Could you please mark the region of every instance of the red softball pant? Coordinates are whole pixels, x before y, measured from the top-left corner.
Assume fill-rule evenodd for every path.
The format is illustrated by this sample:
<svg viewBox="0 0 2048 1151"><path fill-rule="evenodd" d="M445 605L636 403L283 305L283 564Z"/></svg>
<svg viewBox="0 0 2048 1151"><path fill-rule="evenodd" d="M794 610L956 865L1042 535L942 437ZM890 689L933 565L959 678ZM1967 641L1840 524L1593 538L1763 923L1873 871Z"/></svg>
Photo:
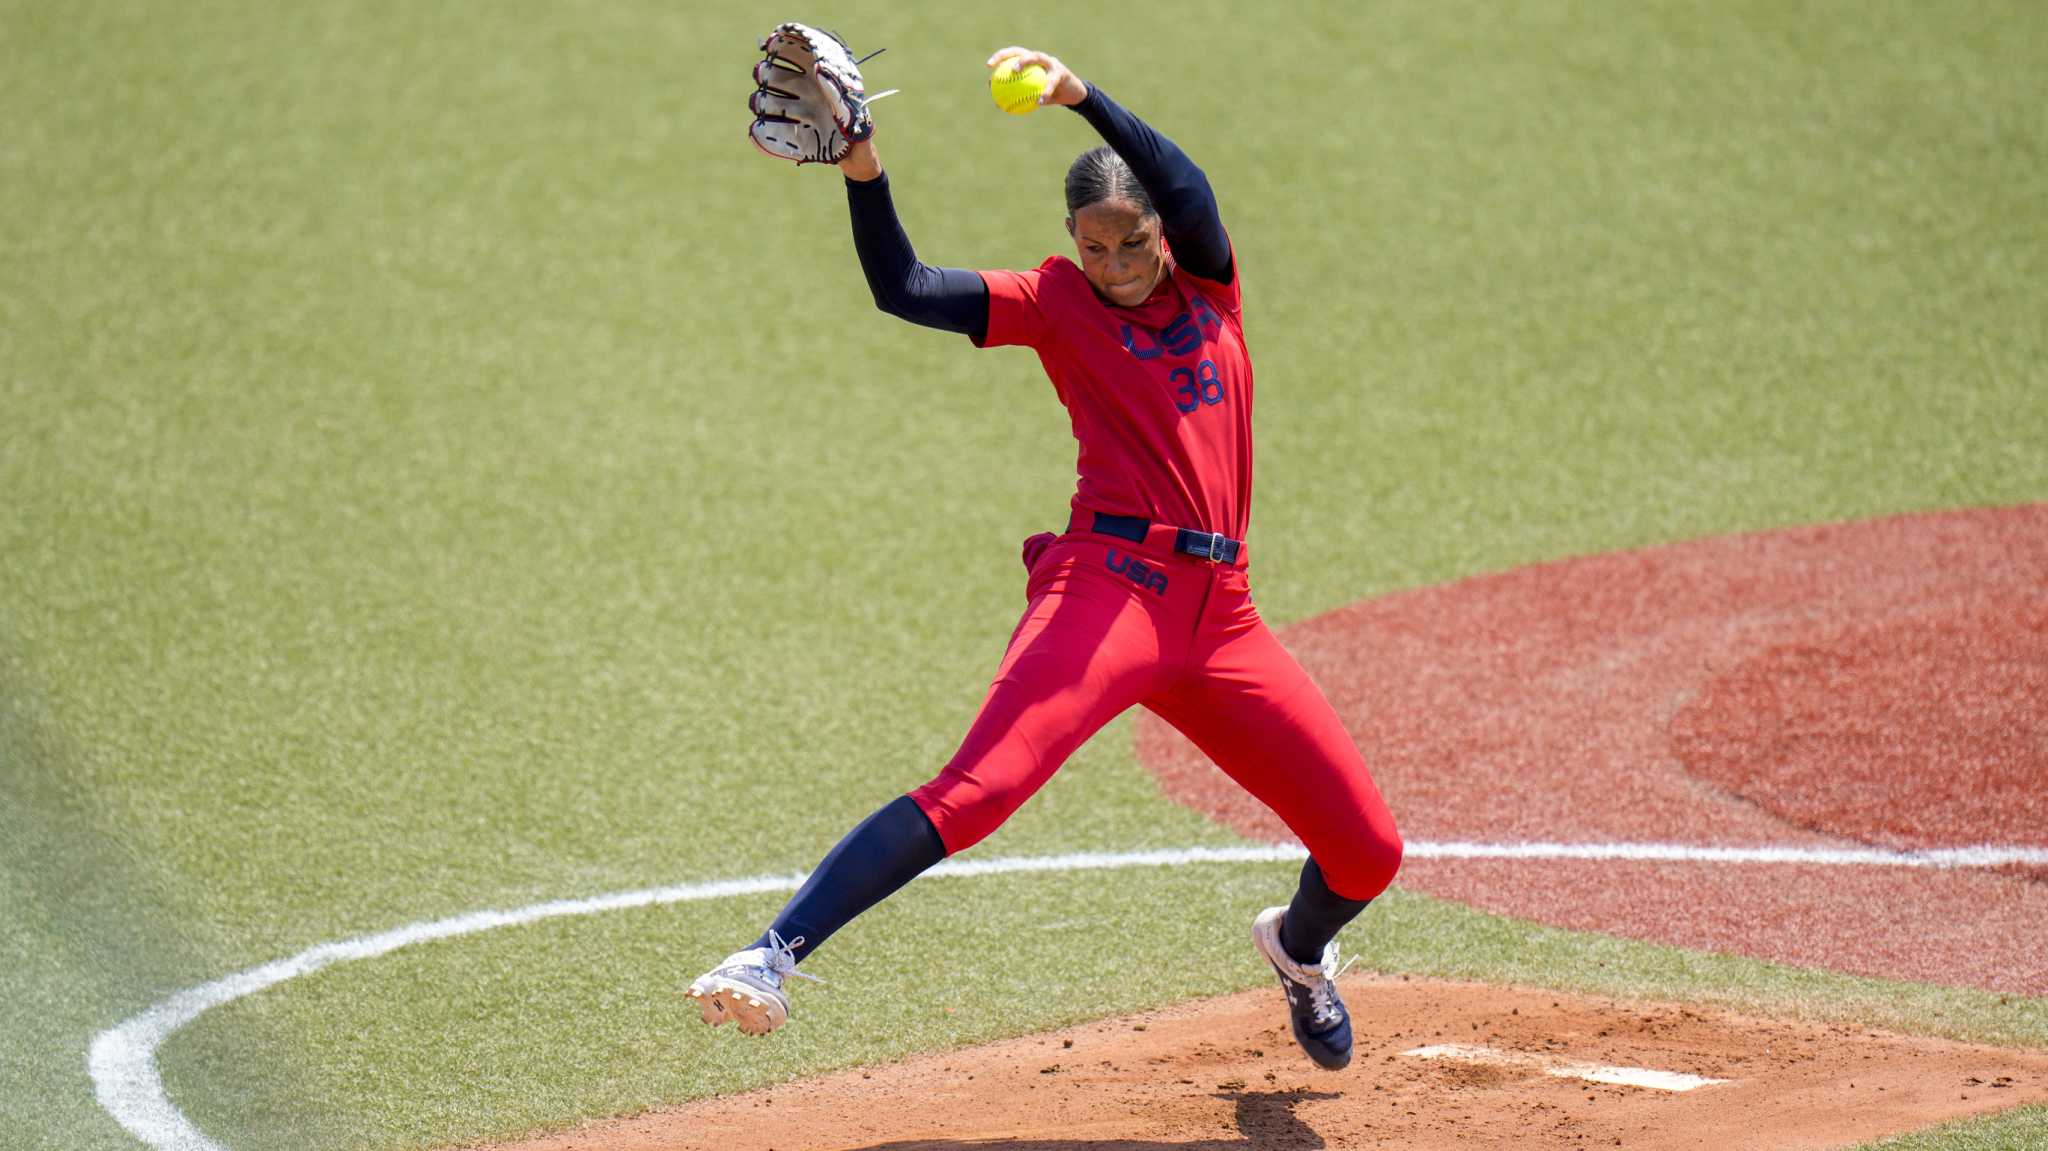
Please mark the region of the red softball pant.
<svg viewBox="0 0 2048 1151"><path fill-rule="evenodd" d="M1159 528L1142 544L1081 531L1061 536L1030 564L1028 603L978 715L956 754L934 779L909 793L937 829L949 854L964 850L994 831L1053 775L1078 746L1126 708L1140 703L1181 731L1227 775L1275 812L1307 847L1332 891L1348 900L1374 899L1390 884L1401 861L1403 841L1357 747L1320 689L1272 634L1252 604L1246 570L1177 555Z"/></svg>

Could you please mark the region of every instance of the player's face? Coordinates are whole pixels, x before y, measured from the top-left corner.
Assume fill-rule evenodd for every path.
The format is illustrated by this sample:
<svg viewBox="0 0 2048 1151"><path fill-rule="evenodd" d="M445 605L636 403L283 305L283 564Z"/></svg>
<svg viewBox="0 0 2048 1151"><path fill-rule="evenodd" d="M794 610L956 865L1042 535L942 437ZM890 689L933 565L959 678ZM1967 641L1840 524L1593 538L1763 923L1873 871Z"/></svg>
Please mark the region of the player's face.
<svg viewBox="0 0 2048 1151"><path fill-rule="evenodd" d="M1111 199L1085 206L1072 214L1067 225L1077 247L1081 267L1096 292L1112 305L1128 307L1141 303L1150 295L1165 272L1159 217L1145 213L1131 200Z"/></svg>

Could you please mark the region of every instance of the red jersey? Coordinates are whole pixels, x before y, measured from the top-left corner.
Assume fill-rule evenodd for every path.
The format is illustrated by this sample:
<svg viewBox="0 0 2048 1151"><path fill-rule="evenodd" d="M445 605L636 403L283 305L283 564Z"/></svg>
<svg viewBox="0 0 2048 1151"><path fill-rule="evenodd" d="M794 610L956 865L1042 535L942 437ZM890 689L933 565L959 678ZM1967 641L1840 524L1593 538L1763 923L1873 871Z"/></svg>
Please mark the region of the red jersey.
<svg viewBox="0 0 2048 1151"><path fill-rule="evenodd" d="M1227 284L1197 278L1171 263L1161 286L1142 304L1124 309L1101 301L1076 263L1055 255L1030 272L982 271L990 295L986 347L1017 345L1033 347L1071 418L1078 445L1076 508L1134 516L1243 539L1248 523L1251 491L1253 374L1242 333L1239 276Z"/></svg>

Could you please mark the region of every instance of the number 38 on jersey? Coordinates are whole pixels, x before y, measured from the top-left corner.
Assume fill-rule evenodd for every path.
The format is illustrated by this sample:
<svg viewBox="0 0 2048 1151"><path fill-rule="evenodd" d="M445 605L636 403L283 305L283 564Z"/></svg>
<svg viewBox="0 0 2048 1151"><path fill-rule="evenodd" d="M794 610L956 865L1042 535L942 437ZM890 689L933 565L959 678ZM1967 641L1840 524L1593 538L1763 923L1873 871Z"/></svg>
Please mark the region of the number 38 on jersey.
<svg viewBox="0 0 2048 1151"><path fill-rule="evenodd" d="M1212 360L1204 359L1193 369L1178 366L1170 374L1170 382L1176 385L1175 394L1175 406L1183 413L1194 413L1200 406L1222 404L1226 392Z"/></svg>
<svg viewBox="0 0 2048 1151"><path fill-rule="evenodd" d="M1121 330L1124 349L1140 360L1152 360L1164 355L1185 356L1201 348L1205 335L1221 329L1220 320L1205 300L1196 295L1192 301L1192 311L1179 314L1155 335L1123 324ZM1183 414L1190 414L1204 407L1224 403L1226 389L1214 362L1204 357L1197 365L1173 367L1168 374L1169 385L1173 388L1175 405Z"/></svg>

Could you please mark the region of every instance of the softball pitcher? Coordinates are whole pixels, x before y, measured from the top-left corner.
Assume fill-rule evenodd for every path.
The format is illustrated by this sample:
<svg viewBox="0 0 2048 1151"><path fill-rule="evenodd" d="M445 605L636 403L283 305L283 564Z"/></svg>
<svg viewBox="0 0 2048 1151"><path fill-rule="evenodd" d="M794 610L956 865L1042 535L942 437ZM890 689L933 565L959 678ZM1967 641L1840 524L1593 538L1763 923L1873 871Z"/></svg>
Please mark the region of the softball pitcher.
<svg viewBox="0 0 2048 1151"><path fill-rule="evenodd" d="M1134 704L1148 708L1182 731L1232 779L1274 810L1310 851L1291 903L1258 914L1251 935L1286 991L1294 1036L1317 1065L1340 1069L1351 1059L1351 1026L1337 989L1337 932L1392 882L1403 846L1363 759L1323 694L1269 630L1251 602L1244 537L1251 509L1254 377L1242 331L1240 272L1206 176L1177 146L1045 53L1006 47L987 62L1045 69L1043 103L1073 108L1106 142L1074 160L1065 177L1066 220L1076 257L1053 256L1029 271L972 271L920 263L895 213L857 65L840 41L798 24L771 32L755 74L753 141L772 156L838 165L844 175L855 247L878 308L904 320L965 335L978 347L1031 347L1072 420L1079 478L1065 532L1025 541L1028 604L959 752L928 782L869 816L833 848L760 938L691 984L705 1022L765 1035L788 1018L787 982L805 956L839 928L940 860L987 837L1104 724Z"/></svg>

